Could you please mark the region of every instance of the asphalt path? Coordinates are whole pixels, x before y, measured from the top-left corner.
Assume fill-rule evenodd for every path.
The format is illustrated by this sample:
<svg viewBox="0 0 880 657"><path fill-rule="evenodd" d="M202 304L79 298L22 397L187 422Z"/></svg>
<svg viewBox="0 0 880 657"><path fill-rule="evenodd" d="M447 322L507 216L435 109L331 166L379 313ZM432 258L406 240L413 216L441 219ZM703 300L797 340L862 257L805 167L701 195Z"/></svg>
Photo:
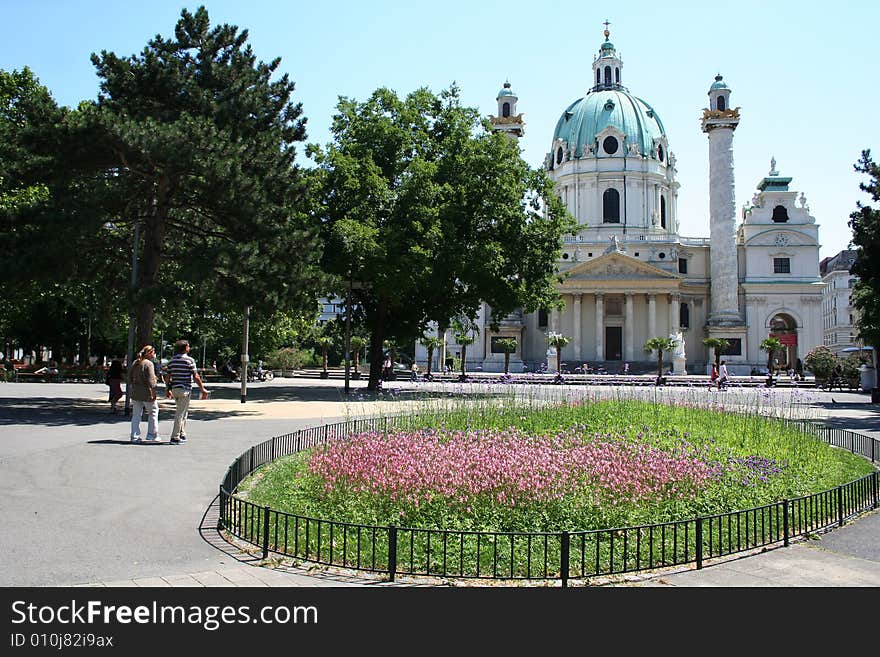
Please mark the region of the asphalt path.
<svg viewBox="0 0 880 657"><path fill-rule="evenodd" d="M227 467L241 452L271 437L321 423L391 412L415 412L433 402L454 398L473 388L459 384L444 385L397 383L380 398L365 393L365 381L352 381L352 395L345 397L340 380L276 378L273 382L248 384L246 402L241 404L239 384L212 384L210 399L192 401L185 446L167 444L173 416L172 402L161 400L159 445L129 443L129 419L110 413L106 386L98 384L0 383L0 519L0 586L81 586L104 582L152 581L194 573L215 572L247 560L246 556L220 540L210 525L211 509ZM659 586L773 586L880 585L880 516L875 512L794 550L786 548L693 571L663 574L641 579L636 584ZM814 419L880 436L880 405L873 405L868 394L786 390L725 392L669 389L665 394L705 396L728 408L758 403L783 409L797 407ZM623 394L618 390L586 391L549 386L546 392L527 391L527 395ZM321 585L322 578L294 571L277 585ZM647 397L658 393L654 389L639 392ZM815 577L803 573L813 567Z"/></svg>

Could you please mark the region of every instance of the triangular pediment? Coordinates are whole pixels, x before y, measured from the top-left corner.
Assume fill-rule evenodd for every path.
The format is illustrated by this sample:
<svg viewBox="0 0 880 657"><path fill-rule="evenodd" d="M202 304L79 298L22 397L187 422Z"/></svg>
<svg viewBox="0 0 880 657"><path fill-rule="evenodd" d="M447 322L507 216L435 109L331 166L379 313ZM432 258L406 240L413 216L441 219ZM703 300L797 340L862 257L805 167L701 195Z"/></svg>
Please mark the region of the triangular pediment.
<svg viewBox="0 0 880 657"><path fill-rule="evenodd" d="M682 279L679 275L666 271L620 252L613 251L586 262L580 263L564 272L566 276L565 281L625 280L655 280L676 281Z"/></svg>

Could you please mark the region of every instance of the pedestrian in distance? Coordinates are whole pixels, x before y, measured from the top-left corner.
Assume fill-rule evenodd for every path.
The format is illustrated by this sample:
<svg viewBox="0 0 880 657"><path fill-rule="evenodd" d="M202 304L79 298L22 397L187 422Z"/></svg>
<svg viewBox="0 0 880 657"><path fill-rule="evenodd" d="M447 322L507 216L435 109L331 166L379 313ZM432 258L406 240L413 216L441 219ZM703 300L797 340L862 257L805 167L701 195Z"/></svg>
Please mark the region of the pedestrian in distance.
<svg viewBox="0 0 880 657"><path fill-rule="evenodd" d="M728 377L728 371L725 360L721 360L719 369L717 382L718 384L718 391L726 388Z"/></svg>
<svg viewBox="0 0 880 657"><path fill-rule="evenodd" d="M120 359L114 358L111 362L106 375L106 383L109 387L109 401L111 409L111 413L115 414L119 411L118 404L123 395L122 387L124 372L123 364Z"/></svg>
<svg viewBox="0 0 880 657"><path fill-rule="evenodd" d="M135 443L141 442L141 434L140 425L145 411L148 420L146 442L158 442L158 412L157 385L158 381L152 359L156 353L151 345L145 345L138 353L129 373L128 379L129 395L132 402L132 410L130 434L130 442Z"/></svg>
<svg viewBox="0 0 880 657"><path fill-rule="evenodd" d="M719 374L718 370L718 366L713 361L711 368L710 381L711 385L716 385Z"/></svg>
<svg viewBox="0 0 880 657"><path fill-rule="evenodd" d="M165 378L167 398L173 398L175 402L175 412L174 423L169 442L174 445L187 443L186 426L193 382L194 380L201 391L201 399L207 399L208 393L198 372L195 360L189 356L190 346L188 340L182 339L175 342L175 353L167 365Z"/></svg>

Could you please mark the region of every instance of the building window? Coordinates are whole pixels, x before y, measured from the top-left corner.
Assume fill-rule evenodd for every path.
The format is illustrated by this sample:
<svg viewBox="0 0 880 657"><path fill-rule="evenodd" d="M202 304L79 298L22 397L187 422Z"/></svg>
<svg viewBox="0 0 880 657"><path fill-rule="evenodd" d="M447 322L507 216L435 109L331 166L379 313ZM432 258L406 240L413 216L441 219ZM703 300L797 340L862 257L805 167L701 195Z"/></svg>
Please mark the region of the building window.
<svg viewBox="0 0 880 657"><path fill-rule="evenodd" d="M681 303L679 311L680 316L679 319L679 326L683 328L689 328L689 307L687 303Z"/></svg>
<svg viewBox="0 0 880 657"><path fill-rule="evenodd" d="M604 72L605 84L609 86L612 84L611 73L611 67L609 66L604 67Z"/></svg>
<svg viewBox="0 0 880 657"><path fill-rule="evenodd" d="M563 147L559 147L557 151L556 158L556 163L558 164L562 163L564 155Z"/></svg>
<svg viewBox="0 0 880 657"><path fill-rule="evenodd" d="M615 68L615 81L618 85L620 82L620 72L619 68Z"/></svg>
<svg viewBox="0 0 880 657"><path fill-rule="evenodd" d="M510 103L506 102L504 102L502 108L502 116L505 117L509 117L510 115Z"/></svg>
<svg viewBox="0 0 880 657"><path fill-rule="evenodd" d="M719 111L723 111L727 108L726 107L725 101L723 96L718 96L717 101L717 108Z"/></svg>
<svg viewBox="0 0 880 657"><path fill-rule="evenodd" d="M598 68L596 71L596 84L599 85L601 84L601 72Z"/></svg>
<svg viewBox="0 0 880 657"><path fill-rule="evenodd" d="M665 229L667 227L666 220L666 205L665 196L661 195L660 200L660 223L661 227Z"/></svg>
<svg viewBox="0 0 880 657"><path fill-rule="evenodd" d="M855 279L849 279L848 282L848 286L849 288L853 288L855 283Z"/></svg>
<svg viewBox="0 0 880 657"><path fill-rule="evenodd" d="M618 191L613 188L608 188L603 194L603 223L620 223L620 196Z"/></svg>
<svg viewBox="0 0 880 657"><path fill-rule="evenodd" d="M788 216L787 211L785 207L781 205L774 206L772 217L772 221L780 223L788 221Z"/></svg>
<svg viewBox="0 0 880 657"><path fill-rule="evenodd" d="M688 269L687 260L683 258L679 258L678 263L678 270L680 274L688 274Z"/></svg>
<svg viewBox="0 0 880 657"><path fill-rule="evenodd" d="M538 312L538 328L546 328L548 325L548 310L541 308Z"/></svg>
<svg viewBox="0 0 880 657"><path fill-rule="evenodd" d="M774 274L790 274L790 258L773 258Z"/></svg>
<svg viewBox="0 0 880 657"><path fill-rule="evenodd" d="M659 144L657 154L658 152L658 160L663 163L664 157L664 150L661 144L660 146Z"/></svg>
<svg viewBox="0 0 880 657"><path fill-rule="evenodd" d="M618 141L615 137L609 136L603 140L603 149L607 155L611 155L615 154L619 147Z"/></svg>

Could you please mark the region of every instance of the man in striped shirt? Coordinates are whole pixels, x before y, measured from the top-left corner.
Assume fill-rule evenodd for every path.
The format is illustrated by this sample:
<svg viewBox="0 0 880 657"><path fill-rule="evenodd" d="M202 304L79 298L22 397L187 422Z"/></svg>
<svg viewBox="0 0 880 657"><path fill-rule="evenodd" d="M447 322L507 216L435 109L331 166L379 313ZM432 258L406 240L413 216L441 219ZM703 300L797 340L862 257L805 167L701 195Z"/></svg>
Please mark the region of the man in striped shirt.
<svg viewBox="0 0 880 657"><path fill-rule="evenodd" d="M188 355L191 346L187 340L182 339L175 342L175 354L168 363L164 379L166 386L166 398L175 398L175 412L174 423L170 438L170 444L181 444L186 442L185 428L191 394L193 379L198 385L202 394L202 399L206 398L208 393L197 370L196 364L193 358Z"/></svg>

